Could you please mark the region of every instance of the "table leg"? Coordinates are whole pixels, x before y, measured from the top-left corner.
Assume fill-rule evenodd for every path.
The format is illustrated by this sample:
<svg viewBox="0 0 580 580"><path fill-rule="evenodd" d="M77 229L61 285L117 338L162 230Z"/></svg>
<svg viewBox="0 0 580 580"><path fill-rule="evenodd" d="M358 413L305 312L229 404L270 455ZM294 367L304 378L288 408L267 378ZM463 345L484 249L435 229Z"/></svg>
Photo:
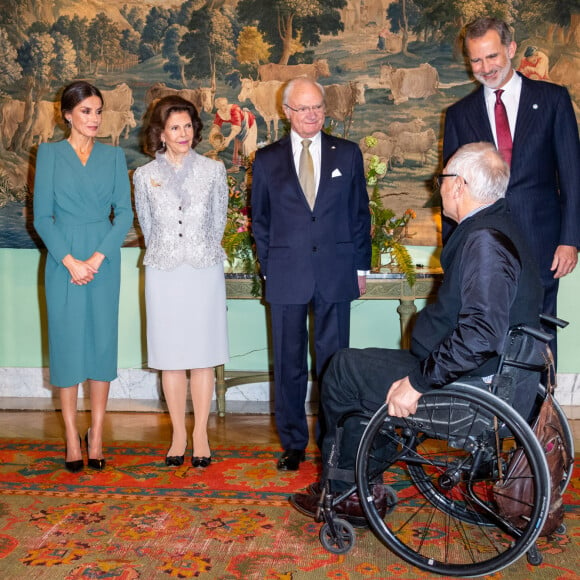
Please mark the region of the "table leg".
<svg viewBox="0 0 580 580"><path fill-rule="evenodd" d="M216 387L216 401L218 416L223 418L225 415L225 395L226 391L225 376L225 369L224 365L220 365L215 367Z"/></svg>
<svg viewBox="0 0 580 580"><path fill-rule="evenodd" d="M397 309L400 317L401 345L402 349L409 349L411 345L410 326L409 324L412 318L417 313L417 309L412 298L410 299L400 299L400 304Z"/></svg>

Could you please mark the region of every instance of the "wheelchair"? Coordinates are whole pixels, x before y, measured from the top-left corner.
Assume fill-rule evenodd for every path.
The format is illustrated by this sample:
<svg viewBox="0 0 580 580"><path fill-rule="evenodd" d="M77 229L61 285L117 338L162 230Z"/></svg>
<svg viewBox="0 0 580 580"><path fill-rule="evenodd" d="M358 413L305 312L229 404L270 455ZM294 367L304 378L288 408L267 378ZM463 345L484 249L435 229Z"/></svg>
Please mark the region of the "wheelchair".
<svg viewBox="0 0 580 580"><path fill-rule="evenodd" d="M492 574L508 566L526 553L530 564L539 565L543 559L536 546L550 503L551 480L544 452L527 421L510 405L511 395L509 385L526 373L542 378L537 384L536 413L551 381L555 381L554 362L548 346L551 334L521 324L509 330L505 350L489 390L460 381L424 394L414 415L402 419L389 416L385 404L373 414L355 413L343 417L337 429L337 439L326 467L315 520L324 522L319 535L322 545L331 553L344 554L353 547L356 537L353 525L335 514L334 507L356 491L369 526L379 540L405 561L425 571L449 576L472 577ZM498 484L505 484L510 475L507 467L516 451L524 455L529 465L533 488L532 496L524 507L528 514L523 525L517 527L500 514L494 498ZM363 424L364 431L358 447L355 474L348 475L338 468L338 451L344 425L351 419ZM564 413L555 401L557 412L565 428L562 438L570 457L574 457L573 435ZM373 499L373 485L384 485L387 495L387 513L383 518ZM340 479L353 482L350 489L334 498L330 491L329 479ZM543 320L564 328L568 323L553 317L542 316ZM560 483L562 493L571 479L571 465Z"/></svg>

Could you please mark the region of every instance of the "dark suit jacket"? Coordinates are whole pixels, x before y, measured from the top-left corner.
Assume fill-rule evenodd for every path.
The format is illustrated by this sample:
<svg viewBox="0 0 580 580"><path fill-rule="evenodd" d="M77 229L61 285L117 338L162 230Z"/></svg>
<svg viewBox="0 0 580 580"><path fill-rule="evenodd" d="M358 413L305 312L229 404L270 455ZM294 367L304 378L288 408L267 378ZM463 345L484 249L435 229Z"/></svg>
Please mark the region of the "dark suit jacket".
<svg viewBox="0 0 580 580"><path fill-rule="evenodd" d="M305 304L310 301L316 288L326 302L351 301L359 296L357 270L369 270L371 254L369 201L361 151L355 143L321 133L321 174L314 210L310 209L300 185L293 160L291 140L288 136L256 152L253 171L251 204L252 208L252 226L262 273L266 278L266 301L279 304Z"/></svg>
<svg viewBox="0 0 580 580"><path fill-rule="evenodd" d="M580 148L577 122L568 92L564 87L547 82L531 80L522 75L522 88L513 143L510 180L506 197L513 221L518 224L539 264L541 274L544 279L553 277L549 271L555 249L560 244L580 247ZM482 85L477 90L450 107L446 114L443 149L444 162L461 146L467 143L482 141L494 142L484 100L484 91Z"/></svg>

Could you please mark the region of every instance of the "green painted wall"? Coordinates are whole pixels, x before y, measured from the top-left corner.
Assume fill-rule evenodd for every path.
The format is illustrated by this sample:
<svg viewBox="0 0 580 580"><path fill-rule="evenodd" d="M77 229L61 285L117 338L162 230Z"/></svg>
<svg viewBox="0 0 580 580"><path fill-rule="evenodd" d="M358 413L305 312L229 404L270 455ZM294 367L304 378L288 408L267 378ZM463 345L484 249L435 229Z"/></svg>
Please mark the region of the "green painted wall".
<svg viewBox="0 0 580 580"><path fill-rule="evenodd" d="M0 249L0 367L36 367L47 366L46 318L43 302L42 270L43 254L36 250L14 249ZM141 250L134 248L122 248L122 279L119 334L119 368L141 368L146 360L145 341L145 330L143 326L143 277L140 265ZM234 370L265 370L269 364L268 334L265 307L257 300L229 300L228 305L228 318L230 338L231 361L227 368ZM374 346L395 348L399 346L399 321L396 309L398 301L365 300L352 303L351 346L356 347ZM559 334L559 373L580 373L580 359L577 346L580 342L580 309L577 304L580 274L577 269L573 274L562 281L559 298L559 315L571 322L570 327ZM410 249L415 261L428 264L434 248L415 247ZM423 301L417 301L418 309L423 305Z"/></svg>

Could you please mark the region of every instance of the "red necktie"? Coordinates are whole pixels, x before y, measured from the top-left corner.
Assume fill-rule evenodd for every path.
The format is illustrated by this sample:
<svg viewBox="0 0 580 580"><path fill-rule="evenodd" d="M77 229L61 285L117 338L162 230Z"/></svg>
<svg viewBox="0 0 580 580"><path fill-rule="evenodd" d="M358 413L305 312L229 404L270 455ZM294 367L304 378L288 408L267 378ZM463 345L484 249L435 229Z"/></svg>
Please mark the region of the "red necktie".
<svg viewBox="0 0 580 580"><path fill-rule="evenodd" d="M511 164L512 150L512 138L510 130L506 108L501 98L501 96L504 91L500 89L495 91L496 101L494 109L495 117L497 141L498 150L509 166Z"/></svg>

